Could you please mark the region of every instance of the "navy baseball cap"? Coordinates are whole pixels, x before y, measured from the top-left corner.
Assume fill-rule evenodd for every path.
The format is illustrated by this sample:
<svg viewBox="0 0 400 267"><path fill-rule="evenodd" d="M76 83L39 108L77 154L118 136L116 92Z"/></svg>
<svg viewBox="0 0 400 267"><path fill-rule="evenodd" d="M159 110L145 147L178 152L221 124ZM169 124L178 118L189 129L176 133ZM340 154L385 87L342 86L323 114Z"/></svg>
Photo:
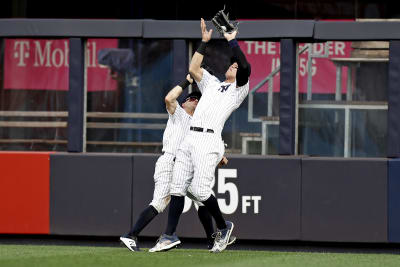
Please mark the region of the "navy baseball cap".
<svg viewBox="0 0 400 267"><path fill-rule="evenodd" d="M193 91L193 92L187 95L184 101L184 102L186 101L190 98L194 98L198 100L200 100L200 99L202 95L200 91Z"/></svg>

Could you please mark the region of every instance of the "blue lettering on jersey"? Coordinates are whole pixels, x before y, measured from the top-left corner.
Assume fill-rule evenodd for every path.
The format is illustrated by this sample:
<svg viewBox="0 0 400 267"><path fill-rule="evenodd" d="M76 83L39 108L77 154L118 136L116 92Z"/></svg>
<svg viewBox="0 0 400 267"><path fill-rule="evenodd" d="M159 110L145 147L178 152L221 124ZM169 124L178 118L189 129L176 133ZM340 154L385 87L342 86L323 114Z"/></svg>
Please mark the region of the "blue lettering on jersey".
<svg viewBox="0 0 400 267"><path fill-rule="evenodd" d="M230 84L228 85L222 85L220 89L219 90L220 92L224 92L227 91L228 87L229 89Z"/></svg>

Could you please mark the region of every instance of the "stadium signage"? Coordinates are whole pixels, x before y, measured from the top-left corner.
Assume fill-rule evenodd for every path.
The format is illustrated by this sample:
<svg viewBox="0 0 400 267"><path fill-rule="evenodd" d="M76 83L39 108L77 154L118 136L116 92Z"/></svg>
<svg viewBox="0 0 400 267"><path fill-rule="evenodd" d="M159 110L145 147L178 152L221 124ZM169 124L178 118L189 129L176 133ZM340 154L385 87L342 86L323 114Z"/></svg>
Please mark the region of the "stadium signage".
<svg viewBox="0 0 400 267"><path fill-rule="evenodd" d="M335 41L330 41L323 43L313 43L311 48L312 54L311 64L312 86L312 93L331 94L335 93L336 83L336 67L331 58L350 58L352 49L351 42ZM252 67L252 72L250 82L250 88L254 88L258 84L277 68L280 66L280 43L268 41L240 41L239 44L242 50L245 54ZM300 55L298 64L299 86L299 93L307 93L308 77L309 48L304 46L309 44L300 43L298 47L298 51L305 49ZM273 85L273 92L280 92L280 77L279 72L274 76ZM346 90L347 72L343 73L342 87L345 93ZM268 82L256 91L260 93L268 91Z"/></svg>
<svg viewBox="0 0 400 267"><path fill-rule="evenodd" d="M69 43L68 39L6 39L5 43L4 76L4 89L54 90L68 90L69 79ZM112 79L108 69L98 63L97 56L100 49L117 47L118 43L118 39L88 39L86 43L85 52L85 65L87 69L87 85L88 91L116 90L116 81Z"/></svg>
<svg viewBox="0 0 400 267"><path fill-rule="evenodd" d="M249 213L256 214L260 213L260 204L263 196L257 195L244 195L240 196L238 186L233 182L227 179L238 179L237 169L230 169L222 168L218 170L217 183L216 190L218 194L222 194L227 197L221 198L217 196L218 203L222 213L227 214L233 214L241 207L238 212L245 214ZM190 210L192 204L192 200L186 196L185 200L184 213ZM213 189L215 185L215 178L213 181ZM198 209L198 207L195 203L195 208Z"/></svg>

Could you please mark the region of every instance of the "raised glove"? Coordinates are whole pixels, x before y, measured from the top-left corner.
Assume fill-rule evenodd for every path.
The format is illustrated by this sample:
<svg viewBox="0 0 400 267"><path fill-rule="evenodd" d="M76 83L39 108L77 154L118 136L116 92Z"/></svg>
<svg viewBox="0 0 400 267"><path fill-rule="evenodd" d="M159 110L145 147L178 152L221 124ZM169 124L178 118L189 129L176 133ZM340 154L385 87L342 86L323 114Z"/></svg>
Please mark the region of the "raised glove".
<svg viewBox="0 0 400 267"><path fill-rule="evenodd" d="M238 22L236 21L229 21L229 13L225 14L224 10L225 10L225 6L224 9L219 11L218 10L217 14L213 17L212 22L217 30L220 34L222 37L224 34L225 33L231 33L236 30L238 30Z"/></svg>

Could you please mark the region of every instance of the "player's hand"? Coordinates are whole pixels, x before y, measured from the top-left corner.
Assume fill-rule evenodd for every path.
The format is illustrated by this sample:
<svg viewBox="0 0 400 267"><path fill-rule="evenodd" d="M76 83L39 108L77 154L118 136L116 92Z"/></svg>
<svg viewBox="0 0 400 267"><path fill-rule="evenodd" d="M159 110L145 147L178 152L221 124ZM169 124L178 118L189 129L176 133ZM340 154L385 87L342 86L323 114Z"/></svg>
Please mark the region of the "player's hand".
<svg viewBox="0 0 400 267"><path fill-rule="evenodd" d="M218 166L219 167L223 166L228 164L228 160L224 155L223 157L219 163Z"/></svg>
<svg viewBox="0 0 400 267"><path fill-rule="evenodd" d="M229 41L235 39L237 34L237 30L235 31L234 31L231 33L224 33L224 36L227 41Z"/></svg>
<svg viewBox="0 0 400 267"><path fill-rule="evenodd" d="M200 27L201 26L202 40L203 42L207 42L211 39L212 31L214 30L210 29L209 31L207 30L205 22L203 18L201 18L201 23Z"/></svg>
<svg viewBox="0 0 400 267"><path fill-rule="evenodd" d="M193 83L193 79L190 74L187 74L186 79L192 84Z"/></svg>

